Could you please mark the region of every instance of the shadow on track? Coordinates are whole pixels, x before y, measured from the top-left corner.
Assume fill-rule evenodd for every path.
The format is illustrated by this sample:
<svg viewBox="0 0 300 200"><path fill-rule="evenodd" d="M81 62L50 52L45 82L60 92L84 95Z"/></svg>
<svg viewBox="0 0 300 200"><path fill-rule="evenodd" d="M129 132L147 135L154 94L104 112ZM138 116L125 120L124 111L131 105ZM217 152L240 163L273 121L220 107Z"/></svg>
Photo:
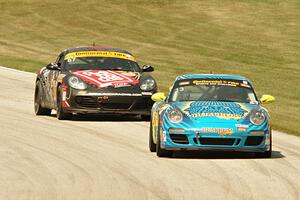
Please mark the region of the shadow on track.
<svg viewBox="0 0 300 200"><path fill-rule="evenodd" d="M285 156L279 151L274 151L273 149L272 153L272 157L270 158L256 158L254 157L254 153L242 152L234 152L228 151L224 152L220 151L188 151L174 152L172 158L175 159L250 159L248 158L255 159L273 159L284 158Z"/></svg>
<svg viewBox="0 0 300 200"><path fill-rule="evenodd" d="M94 121L101 122L138 122L145 121L143 122L148 122L150 121L144 120L138 115L122 115L114 114L116 115L108 114L101 114L88 115L84 115L80 114L78 115L74 115L71 121L83 121L90 122ZM52 117L56 118L56 114L51 114L51 118Z"/></svg>

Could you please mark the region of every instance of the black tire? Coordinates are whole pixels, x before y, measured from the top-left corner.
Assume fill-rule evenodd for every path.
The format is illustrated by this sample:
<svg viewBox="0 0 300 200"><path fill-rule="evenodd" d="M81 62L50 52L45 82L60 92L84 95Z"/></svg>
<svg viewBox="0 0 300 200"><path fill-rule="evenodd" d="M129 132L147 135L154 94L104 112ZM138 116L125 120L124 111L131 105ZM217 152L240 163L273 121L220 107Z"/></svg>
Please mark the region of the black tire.
<svg viewBox="0 0 300 200"><path fill-rule="evenodd" d="M51 113L51 109L42 107L41 103L42 101L42 94L43 94L41 85L39 80L37 81L36 82L34 98L34 110L36 115L50 115Z"/></svg>
<svg viewBox="0 0 300 200"><path fill-rule="evenodd" d="M149 137L149 148L150 152L156 152L156 145L153 140L152 124L152 120L150 120L150 124Z"/></svg>
<svg viewBox="0 0 300 200"><path fill-rule="evenodd" d="M71 120L73 116L72 113L66 113L62 107L62 88L63 87L59 86L57 92L58 90L57 99L57 119L60 120Z"/></svg>
<svg viewBox="0 0 300 200"><path fill-rule="evenodd" d="M141 120L144 121L150 121L151 115L141 115Z"/></svg>
<svg viewBox="0 0 300 200"><path fill-rule="evenodd" d="M270 130L270 149L267 151L263 152L259 152L255 153L255 157L260 158L271 158L272 154L272 133Z"/></svg>
<svg viewBox="0 0 300 200"><path fill-rule="evenodd" d="M157 141L156 148L156 155L159 157L171 157L173 153L172 151L168 150L162 149L160 143L161 145L160 137L161 139L160 134L160 130L159 130L160 128L158 127Z"/></svg>

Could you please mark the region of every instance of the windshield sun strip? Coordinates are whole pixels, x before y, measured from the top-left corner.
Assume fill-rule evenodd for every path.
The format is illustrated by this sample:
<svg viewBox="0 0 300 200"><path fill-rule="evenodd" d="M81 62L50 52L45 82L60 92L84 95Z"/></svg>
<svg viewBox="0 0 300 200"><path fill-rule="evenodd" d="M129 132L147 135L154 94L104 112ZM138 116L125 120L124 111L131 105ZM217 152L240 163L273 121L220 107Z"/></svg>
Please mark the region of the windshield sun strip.
<svg viewBox="0 0 300 200"><path fill-rule="evenodd" d="M128 60L135 61L135 59L132 55L124 53L119 52L103 51L81 51L79 52L73 52L69 53L65 56L64 60L71 61L74 59L84 57L106 57L119 58Z"/></svg>

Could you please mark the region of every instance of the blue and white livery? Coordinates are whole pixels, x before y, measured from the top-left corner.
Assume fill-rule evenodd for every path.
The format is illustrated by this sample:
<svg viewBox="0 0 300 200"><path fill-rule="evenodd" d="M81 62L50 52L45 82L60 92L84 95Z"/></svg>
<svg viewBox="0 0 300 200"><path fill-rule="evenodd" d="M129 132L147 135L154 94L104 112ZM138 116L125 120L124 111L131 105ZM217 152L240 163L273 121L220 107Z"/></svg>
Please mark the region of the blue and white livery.
<svg viewBox="0 0 300 200"><path fill-rule="evenodd" d="M274 96L264 95L258 99L251 83L247 78L239 76L206 74L194 74L192 75L185 75L177 77L167 97L162 93L157 93L152 96L152 100L156 101L152 108L151 115L151 121L149 139L149 147L151 152L156 152L159 157L168 157L172 155L173 151L184 150L218 150L241 151L255 152L255 155L259 157L271 157L272 149L272 138L268 111L261 105L264 103L269 103L275 100Z"/></svg>

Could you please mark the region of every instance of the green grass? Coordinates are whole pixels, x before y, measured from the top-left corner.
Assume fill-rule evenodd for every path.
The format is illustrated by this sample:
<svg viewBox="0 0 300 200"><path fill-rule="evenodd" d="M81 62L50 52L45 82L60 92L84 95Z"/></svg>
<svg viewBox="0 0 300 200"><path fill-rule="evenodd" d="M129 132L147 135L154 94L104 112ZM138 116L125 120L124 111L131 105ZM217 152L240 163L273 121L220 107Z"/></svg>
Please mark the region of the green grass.
<svg viewBox="0 0 300 200"><path fill-rule="evenodd" d="M84 45L91 45L94 41L98 45L118 47L126 49L132 52L141 64L152 64L156 70L153 74L157 79L161 90L166 92L171 83L177 75L189 73L222 73L244 75L252 80L259 95L272 94L277 98L277 102L266 106L271 112L273 128L293 134L300 135L300 1L296 0L217 0L197 1L187 0L183 1L175 0L108 0L68 1L48 0L44 1L34 0L0 0L1 15L0 20L0 65L16 68L28 71L35 71L47 63L54 61L58 53L65 48Z"/></svg>

